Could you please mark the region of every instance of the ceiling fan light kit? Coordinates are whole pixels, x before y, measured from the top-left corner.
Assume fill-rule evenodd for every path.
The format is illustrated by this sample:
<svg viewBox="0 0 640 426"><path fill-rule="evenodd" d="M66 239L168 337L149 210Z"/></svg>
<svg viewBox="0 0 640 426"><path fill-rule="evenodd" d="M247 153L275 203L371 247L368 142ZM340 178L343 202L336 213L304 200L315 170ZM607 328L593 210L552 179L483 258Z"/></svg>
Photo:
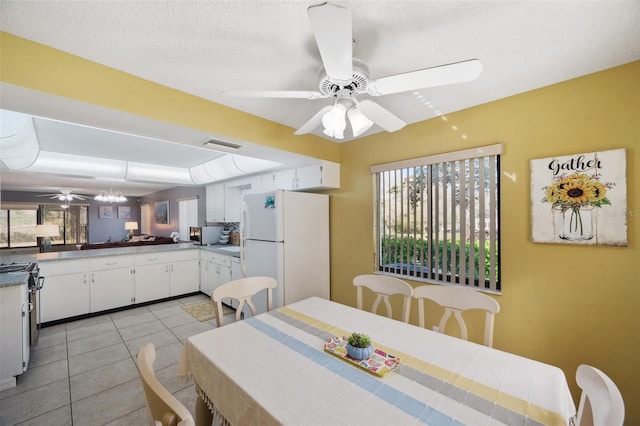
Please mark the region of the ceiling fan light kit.
<svg viewBox="0 0 640 426"><path fill-rule="evenodd" d="M123 196L121 192L116 192L115 195L111 189L109 193L105 192L107 191L102 191L97 195L94 198L95 200L103 202L107 202L111 203L116 202L123 202L127 201L127 198Z"/></svg>
<svg viewBox="0 0 640 426"><path fill-rule="evenodd" d="M239 97L270 98L320 99L334 97L334 105L324 107L310 119L295 131L295 136L313 132L321 123L324 127L323 133L329 137L343 140L346 126L345 111L348 116L354 138L363 134L374 124L389 132L394 132L406 126L406 122L379 104L368 99L358 102L355 96L365 94L374 97L475 80L482 71L482 64L478 59L474 59L392 75L374 80L369 80L369 70L365 63L353 57L352 20L351 11L345 7L329 3L325 3L309 7L307 11L311 26L320 54L323 66L320 72L319 91L274 90L264 91L224 91L222 95ZM340 106L342 101L347 101L347 105Z"/></svg>

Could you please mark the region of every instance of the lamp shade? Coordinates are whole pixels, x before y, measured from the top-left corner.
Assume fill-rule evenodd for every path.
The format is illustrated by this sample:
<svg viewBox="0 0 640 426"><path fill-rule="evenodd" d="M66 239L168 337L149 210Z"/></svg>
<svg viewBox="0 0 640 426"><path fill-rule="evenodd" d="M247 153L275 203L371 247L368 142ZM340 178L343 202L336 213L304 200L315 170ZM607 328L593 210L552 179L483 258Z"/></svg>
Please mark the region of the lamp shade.
<svg viewBox="0 0 640 426"><path fill-rule="evenodd" d="M374 123L366 117L359 109L353 108L347 112L352 129L353 136L357 137L368 130Z"/></svg>
<svg viewBox="0 0 640 426"><path fill-rule="evenodd" d="M131 222L125 222L125 230L137 230L138 228L138 223L134 221L129 221Z"/></svg>
<svg viewBox="0 0 640 426"><path fill-rule="evenodd" d="M36 236L39 237L58 237L59 235L59 226L55 224L45 224L41 225L36 225Z"/></svg>

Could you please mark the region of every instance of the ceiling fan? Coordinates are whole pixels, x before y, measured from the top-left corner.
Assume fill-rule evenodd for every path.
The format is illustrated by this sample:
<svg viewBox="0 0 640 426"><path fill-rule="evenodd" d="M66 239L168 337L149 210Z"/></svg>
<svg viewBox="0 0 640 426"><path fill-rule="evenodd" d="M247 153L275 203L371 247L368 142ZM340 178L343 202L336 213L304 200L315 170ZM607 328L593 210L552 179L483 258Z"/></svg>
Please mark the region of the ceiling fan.
<svg viewBox="0 0 640 426"><path fill-rule="evenodd" d="M78 200L85 200L91 198L86 196L74 194L71 194L71 190L65 189L61 189L59 195L58 193L46 194L42 194L37 197L47 197L47 196L51 199L58 199L59 201L66 202L67 204L75 199Z"/></svg>
<svg viewBox="0 0 640 426"><path fill-rule="evenodd" d="M224 91L223 95L240 97L318 99L333 98L333 104L322 108L295 132L296 135L307 134L323 123L325 135L338 139L343 139L348 116L354 138L366 132L374 123L390 133L399 130L408 123L370 99L358 100L357 95L380 96L433 87L475 80L483 70L480 60L475 59L383 77L373 80L369 79L368 67L360 60L353 58L352 49L352 22L351 11L344 7L328 3L308 7L307 11L324 66L320 72L319 91L280 91L276 90L260 91Z"/></svg>

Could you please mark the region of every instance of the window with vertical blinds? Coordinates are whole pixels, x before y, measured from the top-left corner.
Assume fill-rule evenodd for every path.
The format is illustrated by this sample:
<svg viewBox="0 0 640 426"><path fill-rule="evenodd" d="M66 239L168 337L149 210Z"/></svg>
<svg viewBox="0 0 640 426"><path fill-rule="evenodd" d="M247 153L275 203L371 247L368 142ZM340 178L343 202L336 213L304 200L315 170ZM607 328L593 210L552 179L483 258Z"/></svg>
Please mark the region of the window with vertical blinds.
<svg viewBox="0 0 640 426"><path fill-rule="evenodd" d="M374 180L374 221L376 241L376 267L380 273L399 276L421 281L461 285L473 288L497 292L501 290L500 279L499 196L501 143L489 146L372 166L371 170Z"/></svg>

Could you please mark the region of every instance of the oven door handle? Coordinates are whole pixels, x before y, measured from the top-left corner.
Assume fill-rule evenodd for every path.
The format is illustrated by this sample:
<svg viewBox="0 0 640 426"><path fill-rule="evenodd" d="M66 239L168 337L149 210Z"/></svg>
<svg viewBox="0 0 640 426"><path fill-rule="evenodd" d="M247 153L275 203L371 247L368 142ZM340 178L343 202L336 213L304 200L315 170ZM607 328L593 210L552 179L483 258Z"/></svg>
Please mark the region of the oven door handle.
<svg viewBox="0 0 640 426"><path fill-rule="evenodd" d="M39 278L38 276L38 282L36 288L36 290L41 290L43 288L44 284L45 277L44 276L40 276Z"/></svg>

